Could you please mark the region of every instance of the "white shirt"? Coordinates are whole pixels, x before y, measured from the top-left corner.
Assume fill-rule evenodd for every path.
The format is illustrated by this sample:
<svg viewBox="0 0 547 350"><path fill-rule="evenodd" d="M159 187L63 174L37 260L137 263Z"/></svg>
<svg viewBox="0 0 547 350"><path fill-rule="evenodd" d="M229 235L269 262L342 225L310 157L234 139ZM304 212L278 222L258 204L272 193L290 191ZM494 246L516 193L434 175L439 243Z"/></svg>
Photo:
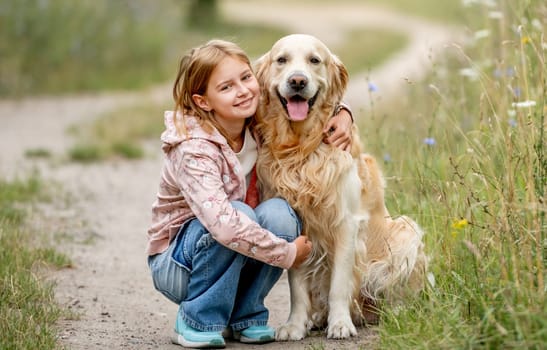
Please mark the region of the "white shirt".
<svg viewBox="0 0 547 350"><path fill-rule="evenodd" d="M248 128L246 128L244 138L244 142L242 147L240 151L235 153L238 159L246 179L246 183L249 184L251 172L256 162L258 153L257 149L257 145L250 132Z"/></svg>

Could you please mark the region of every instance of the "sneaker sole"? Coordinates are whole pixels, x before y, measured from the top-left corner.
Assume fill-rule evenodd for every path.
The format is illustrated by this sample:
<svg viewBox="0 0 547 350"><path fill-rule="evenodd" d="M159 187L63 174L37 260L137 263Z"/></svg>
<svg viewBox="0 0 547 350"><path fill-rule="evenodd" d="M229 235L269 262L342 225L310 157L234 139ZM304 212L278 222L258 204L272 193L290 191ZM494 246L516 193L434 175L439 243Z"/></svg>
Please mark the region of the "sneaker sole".
<svg viewBox="0 0 547 350"><path fill-rule="evenodd" d="M225 348L225 342L220 340L215 340L207 342L195 342L186 340L181 334L177 334L171 338L172 342L175 344L181 345L185 347L192 348Z"/></svg>
<svg viewBox="0 0 547 350"><path fill-rule="evenodd" d="M272 342L276 341L275 340L275 338L266 335L259 338L252 338L246 337L241 335L238 340L242 343L251 344L262 344Z"/></svg>

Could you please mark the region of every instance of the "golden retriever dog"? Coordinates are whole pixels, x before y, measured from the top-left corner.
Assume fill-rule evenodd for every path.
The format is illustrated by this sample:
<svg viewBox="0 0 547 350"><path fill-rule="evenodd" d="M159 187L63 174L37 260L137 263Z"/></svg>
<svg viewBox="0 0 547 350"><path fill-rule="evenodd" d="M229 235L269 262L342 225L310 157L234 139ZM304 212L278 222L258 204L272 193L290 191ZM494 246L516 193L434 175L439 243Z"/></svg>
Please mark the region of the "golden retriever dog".
<svg viewBox="0 0 547 350"><path fill-rule="evenodd" d="M347 338L357 334L356 327L367 322L371 306L381 297L397 301L407 289L420 290L427 261L423 252L422 231L415 222L406 217L391 219L384 203L384 179L373 156L361 153L361 145L355 125L351 153L323 143L323 127L334 112L338 101L342 100L348 81L348 73L341 61L318 39L309 35L296 34L284 37L274 44L270 51L256 61L255 70L261 86L262 99L257 112L257 128L261 144L257 164L257 170L263 198L281 197L286 199L302 219L303 231L314 244L309 258L299 268L289 270L290 299L290 314L287 323L277 330L276 339L281 340L298 340L304 338L312 327L327 328L327 338Z"/></svg>

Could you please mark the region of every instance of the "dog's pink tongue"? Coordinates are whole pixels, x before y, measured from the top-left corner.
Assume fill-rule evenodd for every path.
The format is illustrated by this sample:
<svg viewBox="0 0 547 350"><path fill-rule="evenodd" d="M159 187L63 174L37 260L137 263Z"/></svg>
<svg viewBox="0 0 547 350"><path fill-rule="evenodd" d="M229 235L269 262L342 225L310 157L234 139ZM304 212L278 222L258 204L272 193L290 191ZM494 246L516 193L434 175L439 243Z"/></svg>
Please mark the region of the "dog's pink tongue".
<svg viewBox="0 0 547 350"><path fill-rule="evenodd" d="M287 104L287 108L290 119L294 121L301 121L306 119L308 112L309 107L307 101L288 101Z"/></svg>

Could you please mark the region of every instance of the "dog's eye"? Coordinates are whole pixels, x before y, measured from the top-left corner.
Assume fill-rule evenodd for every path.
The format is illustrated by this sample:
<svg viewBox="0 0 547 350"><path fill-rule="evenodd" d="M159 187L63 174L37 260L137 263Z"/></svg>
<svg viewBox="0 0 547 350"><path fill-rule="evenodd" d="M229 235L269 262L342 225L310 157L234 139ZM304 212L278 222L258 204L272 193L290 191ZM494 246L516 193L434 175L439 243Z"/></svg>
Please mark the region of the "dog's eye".
<svg viewBox="0 0 547 350"><path fill-rule="evenodd" d="M321 60L319 58L315 57L311 57L310 59L310 63L314 64L315 65L320 64L321 62Z"/></svg>
<svg viewBox="0 0 547 350"><path fill-rule="evenodd" d="M279 64L283 64L287 62L287 61L286 57L282 56L278 58L277 59L277 63Z"/></svg>

